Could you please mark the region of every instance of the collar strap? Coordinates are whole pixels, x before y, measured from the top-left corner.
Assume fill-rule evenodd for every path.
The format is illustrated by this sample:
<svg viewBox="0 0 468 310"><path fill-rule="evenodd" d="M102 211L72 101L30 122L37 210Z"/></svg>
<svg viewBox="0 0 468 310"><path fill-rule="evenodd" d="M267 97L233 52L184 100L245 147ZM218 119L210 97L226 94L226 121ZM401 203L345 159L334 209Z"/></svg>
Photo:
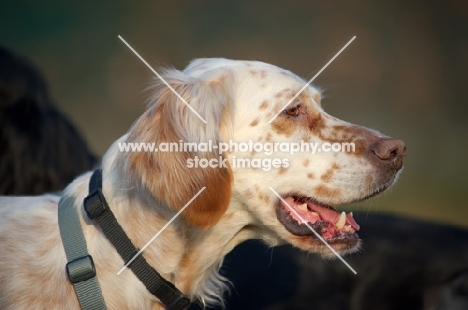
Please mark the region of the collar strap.
<svg viewBox="0 0 468 310"><path fill-rule="evenodd" d="M98 223L107 239L111 242L126 264L130 261L138 252L118 222L106 201L102 191L102 169L97 169L92 174L89 185L89 194L84 200L84 207L88 217ZM149 291L154 295L165 305L167 310L183 310L188 308L190 304L190 300L184 295L170 282L165 279L153 268L149 265L142 255L138 255L128 266Z"/></svg>

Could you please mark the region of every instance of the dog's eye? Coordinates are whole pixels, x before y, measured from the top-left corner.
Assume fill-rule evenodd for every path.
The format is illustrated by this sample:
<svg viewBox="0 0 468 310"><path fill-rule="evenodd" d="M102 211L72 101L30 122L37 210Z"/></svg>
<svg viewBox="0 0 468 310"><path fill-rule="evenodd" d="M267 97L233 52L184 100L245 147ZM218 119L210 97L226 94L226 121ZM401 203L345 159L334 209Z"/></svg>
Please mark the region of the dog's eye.
<svg viewBox="0 0 468 310"><path fill-rule="evenodd" d="M297 116L299 113L299 105L292 107L285 110L283 112L290 116Z"/></svg>

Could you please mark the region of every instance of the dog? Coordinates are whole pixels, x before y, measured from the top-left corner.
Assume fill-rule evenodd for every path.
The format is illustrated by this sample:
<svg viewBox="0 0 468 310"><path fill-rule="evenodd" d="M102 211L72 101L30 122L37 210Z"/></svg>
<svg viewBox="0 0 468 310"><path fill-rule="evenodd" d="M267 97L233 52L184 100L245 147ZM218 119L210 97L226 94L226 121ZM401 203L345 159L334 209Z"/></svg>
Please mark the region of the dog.
<svg viewBox="0 0 468 310"><path fill-rule="evenodd" d="M70 120L53 105L45 80L40 71L28 60L0 46L0 143L2 150L0 154L0 195L39 195L48 192L61 190L77 176L87 171L97 164L98 160L91 152L86 143Z"/></svg>
<svg viewBox="0 0 468 310"><path fill-rule="evenodd" d="M262 62L219 59L199 59L193 61L182 71L167 69L162 73L165 83L155 80L147 109L126 134L111 146L102 159L102 190L120 225L137 248L141 248L158 232L159 236L141 253L149 264L185 294L205 305L223 304L222 294L226 287L226 280L218 273L224 257L238 244L249 239L262 239L269 247L287 243L304 250L332 257L329 248L315 235L313 230L339 254L357 252L361 242L357 234L359 227L351 214L336 212L336 207L375 196L392 185L401 171L406 148L402 141L390 138L372 130L345 122L329 115L321 108L319 91L310 85L298 94L306 82L289 71ZM65 273L66 258L59 233L57 214L58 196L45 195L38 197L0 197L0 304L6 309L80 309L74 290ZM125 263L95 223L88 218L83 208L83 199L87 196L91 171L75 179L63 192L62 196L72 198L80 216L80 221L90 254L93 258L105 302L110 309L163 309L162 305L128 269L117 275ZM351 143L355 146L352 152L319 152L277 153L276 169L262 169L257 166L237 166L236 159L242 158L257 162L269 159L265 152L249 151L233 148L222 152L217 149L184 149L177 152L121 151L122 143L211 143L215 146L227 141L246 144L249 140L268 143ZM190 166L188 161L198 158L220 165ZM199 194L167 228L160 231L196 194Z"/></svg>

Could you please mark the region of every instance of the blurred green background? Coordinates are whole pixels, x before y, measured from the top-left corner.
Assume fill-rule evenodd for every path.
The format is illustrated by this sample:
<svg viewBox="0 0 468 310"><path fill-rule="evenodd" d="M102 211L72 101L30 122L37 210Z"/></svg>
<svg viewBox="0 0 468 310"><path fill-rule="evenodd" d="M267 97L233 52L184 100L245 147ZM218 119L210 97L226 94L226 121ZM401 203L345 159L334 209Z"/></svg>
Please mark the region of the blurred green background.
<svg viewBox="0 0 468 310"><path fill-rule="evenodd" d="M96 153L101 156L112 142L126 132L135 119L143 112L146 95L144 90L153 74L116 36L121 35L154 67L168 64L182 69L193 57L222 57L265 61L288 69L305 78L311 78L355 34L357 39L313 82L324 89L323 107L331 114L348 121L376 129L406 142L408 150L404 171L398 183L389 191L378 197L351 207L355 212L386 211L437 221L468 226L468 112L468 2L464 1L229 1L162 1L140 2L103 0L90 2L81 1L2 1L0 5L0 44L26 56L37 64L47 78L55 102L76 124Z"/></svg>

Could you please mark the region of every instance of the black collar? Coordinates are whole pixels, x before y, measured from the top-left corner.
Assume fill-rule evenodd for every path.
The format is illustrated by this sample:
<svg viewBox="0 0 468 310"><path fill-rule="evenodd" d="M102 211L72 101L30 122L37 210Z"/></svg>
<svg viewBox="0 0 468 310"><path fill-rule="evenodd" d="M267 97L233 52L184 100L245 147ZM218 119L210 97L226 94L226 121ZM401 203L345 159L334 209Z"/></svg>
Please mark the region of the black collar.
<svg viewBox="0 0 468 310"><path fill-rule="evenodd" d="M130 261L138 252L117 221L113 213L109 207L102 192L102 169L97 169L92 174L89 185L89 194L84 200L84 208L89 218L97 222L101 228L105 236L109 240L126 263ZM184 295L170 282L165 279L153 268L149 265L142 255L138 255L128 266L149 291L154 295L165 305L167 310L180 310L187 309L190 305L190 300Z"/></svg>

